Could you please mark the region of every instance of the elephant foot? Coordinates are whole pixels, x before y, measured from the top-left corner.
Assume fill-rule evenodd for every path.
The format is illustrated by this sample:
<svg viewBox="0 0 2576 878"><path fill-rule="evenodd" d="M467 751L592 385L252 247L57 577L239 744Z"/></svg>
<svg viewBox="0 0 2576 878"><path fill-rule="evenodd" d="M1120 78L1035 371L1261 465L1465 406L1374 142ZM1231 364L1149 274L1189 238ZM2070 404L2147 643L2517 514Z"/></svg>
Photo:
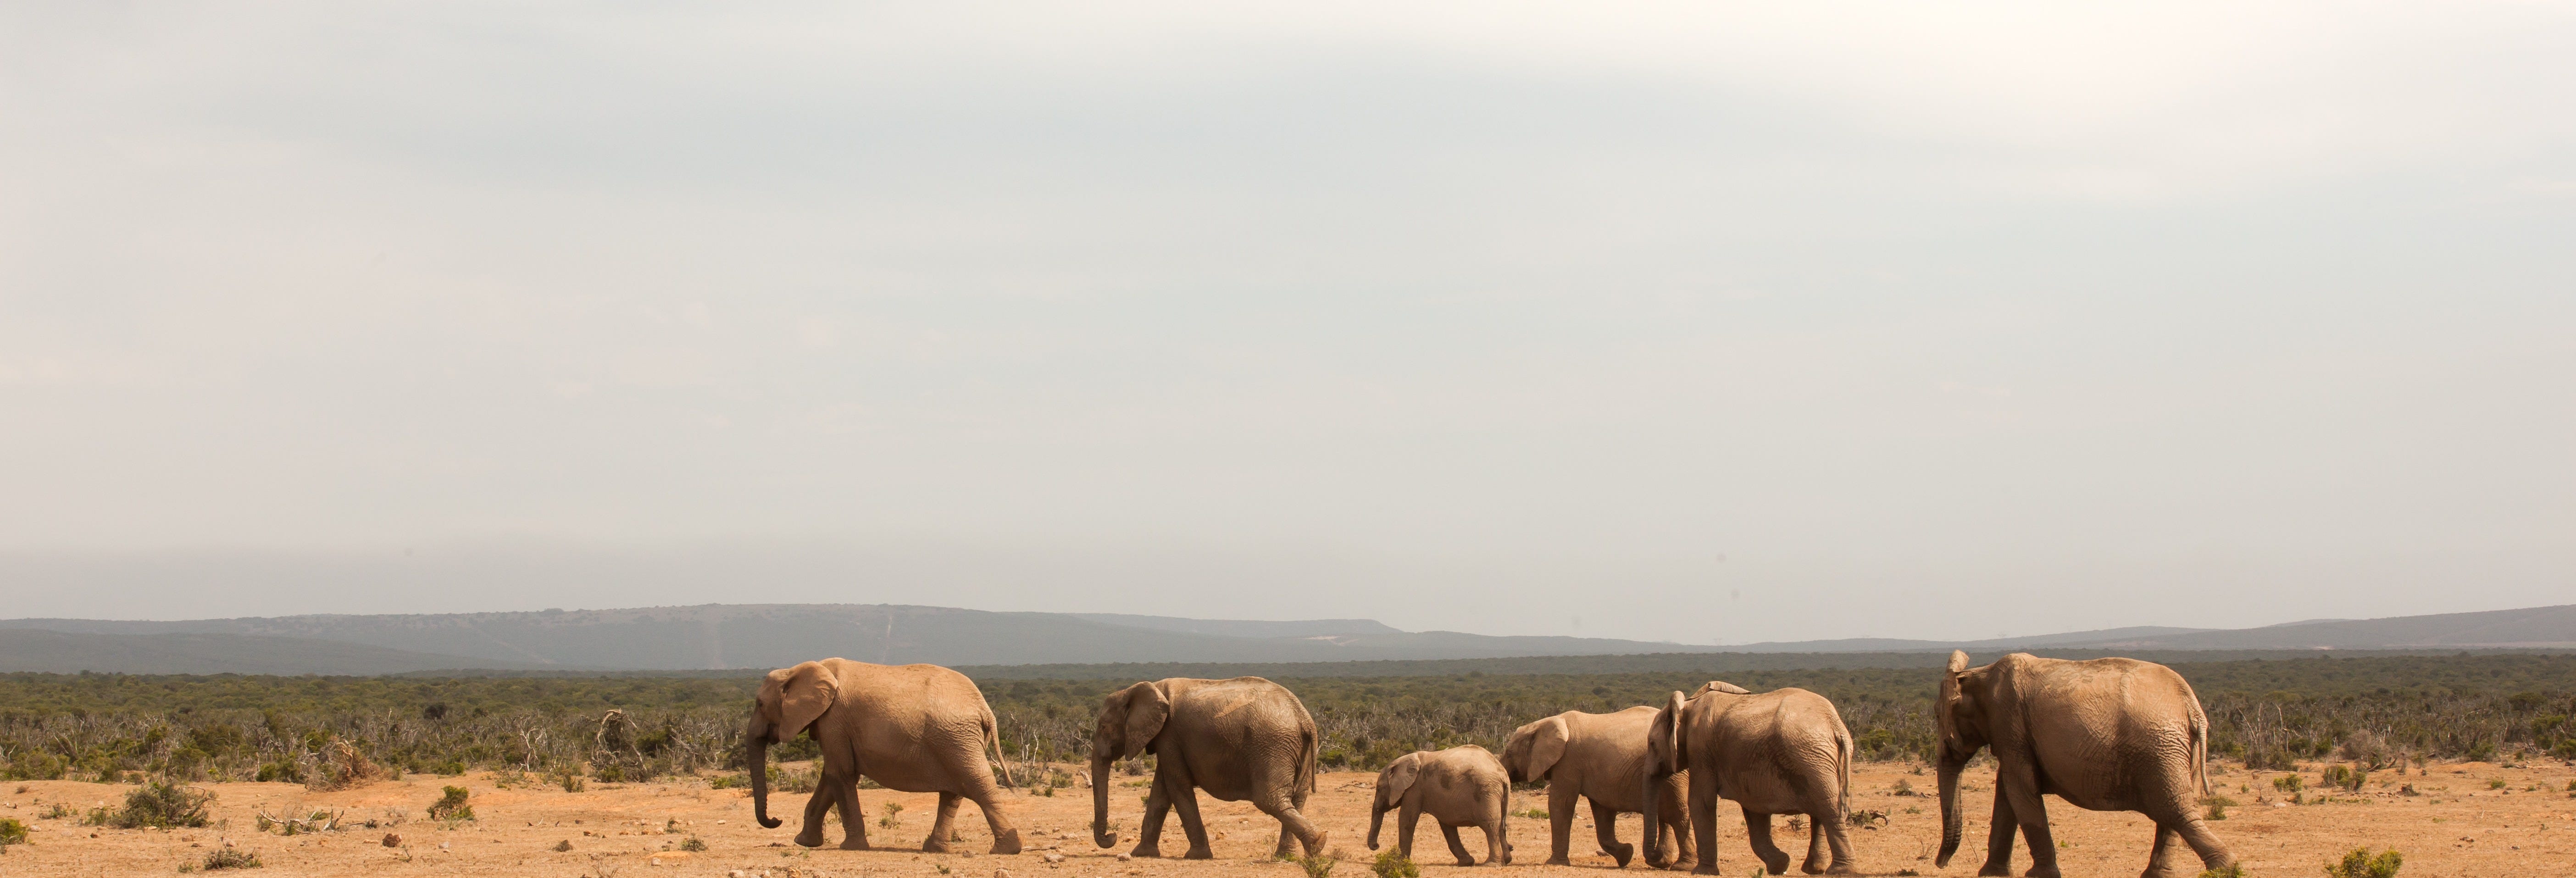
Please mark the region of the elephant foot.
<svg viewBox="0 0 2576 878"><path fill-rule="evenodd" d="M988 852L992 854L999 854L1003 855L1020 853L1022 848L1020 835L1016 829L1007 831L996 837Z"/></svg>
<svg viewBox="0 0 2576 878"><path fill-rule="evenodd" d="M951 851L947 842L942 839L940 834L935 833L932 837L925 840L921 848L922 852L929 853L947 853Z"/></svg>
<svg viewBox="0 0 2576 878"><path fill-rule="evenodd" d="M1787 875L1789 867L1789 860L1783 856L1777 860L1764 859L1763 863L1768 875Z"/></svg>
<svg viewBox="0 0 2576 878"><path fill-rule="evenodd" d="M871 850L871 846L863 839L845 839L843 843L837 846L840 850L856 851Z"/></svg>
<svg viewBox="0 0 2576 878"><path fill-rule="evenodd" d="M1132 858L1160 858L1164 855L1160 853L1158 845L1140 845L1130 852Z"/></svg>
<svg viewBox="0 0 2576 878"><path fill-rule="evenodd" d="M1988 863L1980 868L1977 878L2010 878L2011 874L2008 863Z"/></svg>
<svg viewBox="0 0 2576 878"><path fill-rule="evenodd" d="M1555 856L1545 861L1545 865L1552 865L1565 866L1570 865L1570 861L1568 857L1564 856Z"/></svg>
<svg viewBox="0 0 2576 878"><path fill-rule="evenodd" d="M1716 866L1701 865L1693 868L1692 874L1697 875L1708 875L1713 876L1722 874Z"/></svg>
<svg viewBox="0 0 2576 878"><path fill-rule="evenodd" d="M823 842L823 838L821 832L801 833L792 839L793 844L807 848L819 848Z"/></svg>
<svg viewBox="0 0 2576 878"><path fill-rule="evenodd" d="M2025 873L2025 878L2062 878L2060 871L2053 863L2045 865L2036 865Z"/></svg>
<svg viewBox="0 0 2576 878"><path fill-rule="evenodd" d="M1825 870L1823 874L1834 875L1855 875L1860 874L1856 868L1847 863L1836 863Z"/></svg>
<svg viewBox="0 0 2576 878"><path fill-rule="evenodd" d="M1634 846L1623 844L1614 849L1603 851L1614 858L1618 867L1625 868L1632 860L1634 853Z"/></svg>
<svg viewBox="0 0 2576 878"><path fill-rule="evenodd" d="M1195 845L1184 854L1183 859L1188 860L1202 860L1213 859L1212 850L1204 846Z"/></svg>

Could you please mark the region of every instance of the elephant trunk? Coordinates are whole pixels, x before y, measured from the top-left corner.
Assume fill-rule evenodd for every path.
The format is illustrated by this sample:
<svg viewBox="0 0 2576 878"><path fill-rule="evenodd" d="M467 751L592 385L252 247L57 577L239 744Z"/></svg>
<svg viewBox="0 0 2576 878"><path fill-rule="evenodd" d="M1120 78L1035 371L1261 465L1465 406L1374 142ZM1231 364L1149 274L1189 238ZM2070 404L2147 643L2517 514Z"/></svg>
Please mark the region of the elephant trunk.
<svg viewBox="0 0 2576 878"><path fill-rule="evenodd" d="M1094 818L1092 826L1096 844L1103 849L1114 846L1118 840L1116 834L1111 831L1108 819L1108 790L1111 762L1107 757L1095 756L1090 763L1091 786L1094 802Z"/></svg>
<svg viewBox="0 0 2576 878"><path fill-rule="evenodd" d="M1964 818L1958 802L1960 775L1967 761L1966 756L1954 755L1945 742L1938 755L1938 792L1942 817L1942 840L1935 863L1937 867L1945 867L1961 844Z"/></svg>
<svg viewBox="0 0 2576 878"><path fill-rule="evenodd" d="M769 728L755 715L746 734L746 765L758 823L765 828L776 829L783 821L769 817L767 809L768 787L767 783Z"/></svg>
<svg viewBox="0 0 2576 878"><path fill-rule="evenodd" d="M1646 861L1649 865L1664 862L1660 816L1660 778L1657 774L1660 766L1651 763L1642 774L1642 831Z"/></svg>
<svg viewBox="0 0 2576 878"><path fill-rule="evenodd" d="M1378 790L1373 796L1371 821L1367 841L1368 849L1375 850L1379 848L1380 831L1385 813L1388 809L1387 798L1383 790Z"/></svg>

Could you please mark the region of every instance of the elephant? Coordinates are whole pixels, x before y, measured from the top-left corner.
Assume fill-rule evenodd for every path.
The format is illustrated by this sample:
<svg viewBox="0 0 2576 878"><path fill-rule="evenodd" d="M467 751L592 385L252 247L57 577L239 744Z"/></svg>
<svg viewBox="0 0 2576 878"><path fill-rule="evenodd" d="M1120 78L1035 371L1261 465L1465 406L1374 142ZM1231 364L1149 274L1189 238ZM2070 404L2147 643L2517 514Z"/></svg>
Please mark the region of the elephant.
<svg viewBox="0 0 2576 878"><path fill-rule="evenodd" d="M1174 678L1136 683L1105 698L1097 721L1090 756L1094 811L1093 830L1096 844L1105 849L1118 843L1108 821L1109 770L1113 762L1151 752L1157 760L1133 857L1160 857L1159 838L1167 812L1177 810L1190 846L1184 859L1212 859L1208 834L1197 806L1197 790L1223 801L1249 801L1282 824L1275 853L1287 856L1293 836L1311 858L1324 850L1329 836L1301 813L1315 785L1320 738L1315 723L1298 698L1286 688L1257 676L1222 680Z"/></svg>
<svg viewBox="0 0 2576 878"><path fill-rule="evenodd" d="M857 798L857 781L863 774L892 791L940 793L938 811L923 852L947 852L955 813L962 798L980 806L993 836L992 854L1013 854L1022 849L1018 831L998 803L1000 792L992 766L1002 764L995 717L975 683L950 668L924 664L889 666L832 658L772 671L764 678L745 731L746 757L756 818L765 829L782 824L768 815L767 748L809 731L821 750L822 777L804 812L802 829L793 841L812 848L822 844L826 811L838 805L845 833L841 849L868 850L865 822Z"/></svg>
<svg viewBox="0 0 2576 878"><path fill-rule="evenodd" d="M1513 783L1545 780L1548 784L1552 865L1567 865L1575 801L1579 796L1589 801L1599 847L1623 868L1632 860L1634 847L1616 840L1615 815L1645 812L1647 788L1636 782L1649 765L1645 739L1657 709L1638 705L1609 715L1570 711L1519 726L1506 743L1502 759ZM1677 836L1680 860L1692 859L1696 848L1680 810L1685 778L1675 774L1652 786L1654 799L1664 806L1662 824L1648 823L1645 831L1658 839L1666 832ZM1664 847L1650 841L1647 865L1661 869L1669 864L1656 856Z"/></svg>
<svg viewBox="0 0 2576 878"><path fill-rule="evenodd" d="M1709 681L1687 698L1673 691L1665 708L1656 712L1648 737L1650 761L1642 782L1650 787L1669 773L1686 770L1690 776L1688 806L1699 855L1695 874L1718 875L1716 809L1720 797L1740 803L1749 843L1769 875L1786 874L1789 857L1773 842L1771 818L1780 813L1805 814L1812 823L1804 873L1855 874L1846 826L1854 741L1830 700L1808 690L1788 687L1756 695L1724 681ZM1658 818L1656 802L1648 800L1645 814L1650 823ZM1649 840L1649 859L1660 854Z"/></svg>
<svg viewBox="0 0 2576 878"><path fill-rule="evenodd" d="M1438 751L1419 751L1398 758L1379 774L1373 797L1368 847L1377 850L1383 818L1388 810L1399 810L1397 851L1410 860L1418 816L1427 812L1438 821L1450 851L1460 866L1478 865L1460 840L1460 826L1474 826L1483 829L1488 845L1487 864L1510 865L1512 852L1505 833L1512 781L1499 759L1480 746L1469 744Z"/></svg>
<svg viewBox="0 0 2576 878"><path fill-rule="evenodd" d="M1990 746L1998 766L1992 824L1982 876L2008 876L2016 827L2032 849L2033 866L2026 875L2054 878L2060 873L2042 796L2050 793L2087 810L2139 811L2157 823L2157 833L2146 876L2170 870L2177 839L2188 844L2210 870L2224 870L2235 861L2203 821L2196 805L2208 793L2207 766L2209 740L2206 716L2190 684L2167 666L2125 658L2059 661L2015 652L1983 667L1968 668L1968 655L1954 650L1937 688L1937 766L1943 833L1936 864L1946 866L1961 841L1963 816L1958 803L1960 773L1977 750Z"/></svg>

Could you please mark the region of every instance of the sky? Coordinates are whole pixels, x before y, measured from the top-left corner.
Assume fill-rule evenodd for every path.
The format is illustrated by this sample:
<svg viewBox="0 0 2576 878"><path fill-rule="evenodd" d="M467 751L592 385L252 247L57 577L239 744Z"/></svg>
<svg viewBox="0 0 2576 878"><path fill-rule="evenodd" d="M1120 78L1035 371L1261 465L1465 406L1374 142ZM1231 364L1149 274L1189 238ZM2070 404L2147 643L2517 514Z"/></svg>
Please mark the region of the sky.
<svg viewBox="0 0 2576 878"><path fill-rule="evenodd" d="M1370 617L1404 628L1721 643L1865 636L1975 638L2133 625L2220 627L2568 603L2576 584L2576 13L2571 3L1841 4L198 4L0 4L0 603L0 615L150 618L830 601L1235 618Z"/></svg>

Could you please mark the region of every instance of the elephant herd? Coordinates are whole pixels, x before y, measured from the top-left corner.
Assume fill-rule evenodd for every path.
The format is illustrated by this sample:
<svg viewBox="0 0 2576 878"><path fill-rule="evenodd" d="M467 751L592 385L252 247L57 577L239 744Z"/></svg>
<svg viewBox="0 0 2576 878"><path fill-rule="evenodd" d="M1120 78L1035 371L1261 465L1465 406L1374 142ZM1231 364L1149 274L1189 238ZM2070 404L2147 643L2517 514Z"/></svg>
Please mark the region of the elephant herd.
<svg viewBox="0 0 2576 878"><path fill-rule="evenodd" d="M1397 812L1397 849L1409 858L1417 819L1432 815L1459 865L1476 865L1458 830L1482 830L1489 865L1513 862L1506 830L1510 790L1517 782L1547 784L1551 864L1567 864L1576 799L1587 802L1600 849L1626 867L1637 851L1614 834L1617 814L1641 813L1646 865L1717 875L1717 802L1735 801L1745 821L1746 840L1768 875L1786 874L1789 858L1772 839L1773 815L1803 815L1811 826L1803 872L1852 875L1856 869L1847 831L1854 742L1831 701L1801 688L1757 693L1713 680L1692 693L1611 713L1564 712L1517 727L1499 755L1474 745L1405 754L1378 774L1367 846L1376 849L1386 813ZM2059 875L2042 795L2054 794L2078 808L2142 812L2158 826L2148 875L2176 868L2177 845L2187 845L2208 869L2223 869L2234 861L2203 822L2196 803L2207 794L2208 723L2188 682L2163 665L2118 658L2072 661L2013 654L1978 668L1954 651L1938 683L1935 708L1942 839L1936 864L1945 867L1962 841L1961 773L1979 750L1991 750L1997 765L1993 820L1981 876L2008 875L2016 832L2031 848L2032 876ZM895 791L939 793L938 812L924 851L946 851L959 801L975 801L993 832L992 853L1019 853L1020 835L998 803L1000 747L993 714L971 679L935 665L884 666L834 658L773 671L764 681L745 733L756 818L768 829L767 748L804 732L820 746L822 772L795 843L821 845L826 812L839 806L847 849L869 847L855 792L861 775ZM1089 753L1095 842L1105 849L1119 842L1107 819L1111 764L1150 753L1157 757L1133 856L1158 858L1164 819L1177 811L1192 860L1212 857L1196 794L1249 803L1280 822L1276 854L1324 852L1328 835L1302 812L1316 785L1320 741L1315 723L1293 692L1264 678L1141 681L1104 698Z"/></svg>

